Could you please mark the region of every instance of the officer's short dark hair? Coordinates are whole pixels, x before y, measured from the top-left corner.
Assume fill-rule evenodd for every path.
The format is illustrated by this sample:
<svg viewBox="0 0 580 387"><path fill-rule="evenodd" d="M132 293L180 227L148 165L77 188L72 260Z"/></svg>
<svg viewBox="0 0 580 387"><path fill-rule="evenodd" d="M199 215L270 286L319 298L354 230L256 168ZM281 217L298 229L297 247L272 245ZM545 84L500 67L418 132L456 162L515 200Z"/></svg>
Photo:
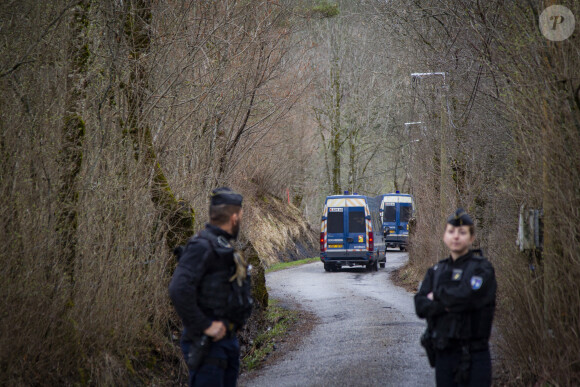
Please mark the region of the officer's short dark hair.
<svg viewBox="0 0 580 387"><path fill-rule="evenodd" d="M467 225L468 227L469 232L472 237L475 233L475 226L473 225ZM454 227L461 227L459 226L454 226L453 224L447 223L445 225L445 231L448 225L450 225Z"/></svg>
<svg viewBox="0 0 580 387"><path fill-rule="evenodd" d="M221 204L219 205L210 205L209 210L210 223L214 225L222 225L228 222L232 215L236 213L239 213L242 207L241 206L225 204Z"/></svg>
<svg viewBox="0 0 580 387"><path fill-rule="evenodd" d="M470 234L470 235L474 235L475 233L475 226L473 225L469 225L468 227Z"/></svg>

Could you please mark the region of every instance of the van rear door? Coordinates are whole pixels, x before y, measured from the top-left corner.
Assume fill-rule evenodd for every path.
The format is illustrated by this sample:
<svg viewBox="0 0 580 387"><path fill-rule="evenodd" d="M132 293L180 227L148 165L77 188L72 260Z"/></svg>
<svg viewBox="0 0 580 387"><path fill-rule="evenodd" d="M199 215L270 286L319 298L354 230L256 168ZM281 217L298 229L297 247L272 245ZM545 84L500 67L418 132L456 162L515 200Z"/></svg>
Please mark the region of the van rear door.
<svg viewBox="0 0 580 387"><path fill-rule="evenodd" d="M329 207L327 214L327 245L328 251L339 250L343 250L346 248L345 243L346 245L345 224L344 207Z"/></svg>
<svg viewBox="0 0 580 387"><path fill-rule="evenodd" d="M397 233L397 210L395 202L384 202L383 221L383 226L384 230L387 226L391 230L390 233Z"/></svg>
<svg viewBox="0 0 580 387"><path fill-rule="evenodd" d="M346 234L346 249L355 251L366 250L366 232L365 211L364 207L347 207L348 211L347 227L348 227Z"/></svg>
<svg viewBox="0 0 580 387"><path fill-rule="evenodd" d="M408 234L408 222L412 215L412 207L411 203L400 203L399 219L398 226L399 224L399 229L401 234Z"/></svg>

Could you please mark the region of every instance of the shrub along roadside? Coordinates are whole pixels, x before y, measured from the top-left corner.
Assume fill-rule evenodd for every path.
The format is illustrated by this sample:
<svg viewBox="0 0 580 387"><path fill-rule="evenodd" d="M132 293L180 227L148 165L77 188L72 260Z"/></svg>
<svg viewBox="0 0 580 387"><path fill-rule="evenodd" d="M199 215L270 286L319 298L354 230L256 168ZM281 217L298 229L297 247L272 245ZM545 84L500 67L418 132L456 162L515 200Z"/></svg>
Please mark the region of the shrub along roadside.
<svg viewBox="0 0 580 387"><path fill-rule="evenodd" d="M242 359L242 370L250 371L258 367L263 360L271 353L275 350L275 343L283 337L293 324L298 321L298 312L278 306L278 300L270 299L268 307L265 313L266 329L257 336L253 341L251 349L245 355Z"/></svg>
<svg viewBox="0 0 580 387"><path fill-rule="evenodd" d="M317 262L321 259L318 257L314 257L316 258L310 258L289 262L282 262L274 264L268 268L266 269L266 273L268 273L286 269L288 268L311 263Z"/></svg>
<svg viewBox="0 0 580 387"><path fill-rule="evenodd" d="M390 277L394 284L398 286L403 288L409 292L416 293L419 284L423 277L424 273L420 273L418 269L410 264L408 263L398 269L394 270L390 275Z"/></svg>

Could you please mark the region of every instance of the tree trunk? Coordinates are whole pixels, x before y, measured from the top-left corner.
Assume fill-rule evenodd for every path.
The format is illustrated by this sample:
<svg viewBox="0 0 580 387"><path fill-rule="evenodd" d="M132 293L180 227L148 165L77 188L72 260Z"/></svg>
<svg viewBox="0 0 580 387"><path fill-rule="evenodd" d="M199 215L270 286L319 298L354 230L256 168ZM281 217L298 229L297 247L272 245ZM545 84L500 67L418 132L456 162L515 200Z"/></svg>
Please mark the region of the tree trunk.
<svg viewBox="0 0 580 387"><path fill-rule="evenodd" d="M330 76L332 91L332 98L331 135L331 149L333 166L332 169L332 189L334 194L341 194L341 179L340 175L341 169L341 157L340 153L341 143L341 97L340 70L338 64L338 58L334 58L331 65Z"/></svg>
<svg viewBox="0 0 580 387"><path fill-rule="evenodd" d="M326 181L328 188L332 188L332 180L330 166L328 158L328 149L325 136L324 135L324 131L325 127L322 122L322 114L318 109L314 109L315 118L318 125L319 133L321 137L321 143L324 157L325 167L325 171Z"/></svg>
<svg viewBox="0 0 580 387"><path fill-rule="evenodd" d="M84 90L86 76L90 54L86 36L88 28L88 14L90 6L90 0L82 0L74 7L70 27L71 37L68 46L69 69L66 84L66 98L62 132L62 145L58 161L60 169L60 183L58 197L57 231L58 239L64 262L64 270L70 282L74 284L74 272L77 243L77 235L78 219L77 206L79 197L78 176L81 170L83 155L83 146L85 134L85 123L82 117L82 107L83 101L86 97Z"/></svg>
<svg viewBox="0 0 580 387"><path fill-rule="evenodd" d="M194 231L194 210L186 201L175 197L155 153L151 131L145 122L144 111L144 105L149 87L147 70L144 61L151 48L151 38L149 34L152 17L151 8L151 0L134 0L127 2L127 11L124 29L130 52L131 70L129 77L130 82L126 90L129 109L125 132L131 138L135 157L152 169L151 198L163 222L168 226L167 237L167 245L171 249L180 244L184 244Z"/></svg>

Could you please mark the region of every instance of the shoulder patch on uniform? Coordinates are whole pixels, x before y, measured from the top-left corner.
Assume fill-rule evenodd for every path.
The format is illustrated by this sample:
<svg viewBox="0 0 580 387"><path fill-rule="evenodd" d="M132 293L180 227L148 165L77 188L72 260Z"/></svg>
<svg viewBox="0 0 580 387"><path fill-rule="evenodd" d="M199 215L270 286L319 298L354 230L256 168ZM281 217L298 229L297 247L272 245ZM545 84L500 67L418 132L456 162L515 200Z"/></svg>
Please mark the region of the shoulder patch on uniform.
<svg viewBox="0 0 580 387"><path fill-rule="evenodd" d="M477 290L480 289L483 283L483 278L479 276L472 276L470 282L470 284L473 290Z"/></svg>
<svg viewBox="0 0 580 387"><path fill-rule="evenodd" d="M226 240L226 238L220 235L220 236L217 237L217 241L220 246L224 248L230 248L232 247L230 243Z"/></svg>
<svg viewBox="0 0 580 387"><path fill-rule="evenodd" d="M433 270L437 270L439 266L440 265L436 264L433 266Z"/></svg>
<svg viewBox="0 0 580 387"><path fill-rule="evenodd" d="M462 269L453 269L452 274L452 280L454 281L458 281L461 279L463 271Z"/></svg>

